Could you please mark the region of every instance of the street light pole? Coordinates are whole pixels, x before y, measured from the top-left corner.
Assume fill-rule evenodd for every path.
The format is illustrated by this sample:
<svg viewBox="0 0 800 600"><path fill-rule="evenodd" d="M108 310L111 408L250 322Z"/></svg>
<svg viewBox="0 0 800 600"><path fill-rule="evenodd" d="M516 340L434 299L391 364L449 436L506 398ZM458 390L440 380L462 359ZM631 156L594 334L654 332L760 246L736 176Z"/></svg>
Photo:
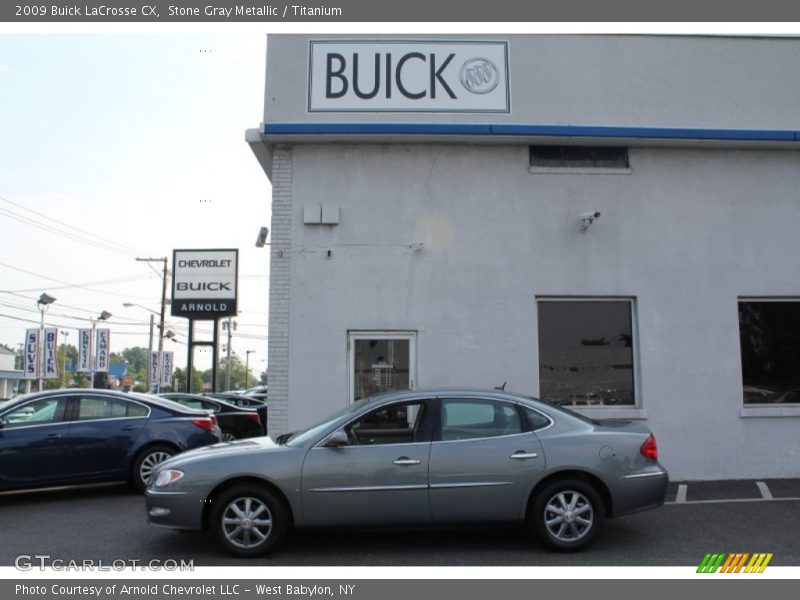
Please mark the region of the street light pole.
<svg viewBox="0 0 800 600"><path fill-rule="evenodd" d="M249 356L251 353L255 353L255 351L250 350L246 350L246 372L245 389L249 389Z"/></svg>
<svg viewBox="0 0 800 600"><path fill-rule="evenodd" d="M43 292L37 302L41 315L39 342L40 355L37 366L39 370L38 385L38 391L42 391L45 366L45 354L46 346L44 336L44 314L48 306L54 302L57 299Z"/></svg>

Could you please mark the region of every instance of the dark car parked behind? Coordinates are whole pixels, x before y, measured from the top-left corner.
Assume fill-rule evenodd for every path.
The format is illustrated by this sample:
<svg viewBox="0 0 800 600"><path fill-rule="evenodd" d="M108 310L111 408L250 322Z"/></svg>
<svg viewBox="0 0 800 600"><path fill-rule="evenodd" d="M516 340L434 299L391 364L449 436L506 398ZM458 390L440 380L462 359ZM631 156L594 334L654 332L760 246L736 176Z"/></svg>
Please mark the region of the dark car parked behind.
<svg viewBox="0 0 800 600"><path fill-rule="evenodd" d="M185 393L166 393L161 396L190 408L211 411L216 417L222 432L222 441L229 441L237 439L256 437L264 435L265 429L262 424L260 416L255 409L236 406L227 402L211 397Z"/></svg>
<svg viewBox="0 0 800 600"><path fill-rule="evenodd" d="M248 395L243 395L228 392L224 393L212 393L206 394L203 396L221 400L239 407L255 409L260 416L264 434L267 434L268 424L268 414L266 401L259 400Z"/></svg>
<svg viewBox="0 0 800 600"><path fill-rule="evenodd" d="M0 491L102 482L129 481L143 490L152 471L160 462L182 451L219 442L219 428L214 416L205 411L194 410L155 396L88 389L66 389L26 395L0 405Z"/></svg>

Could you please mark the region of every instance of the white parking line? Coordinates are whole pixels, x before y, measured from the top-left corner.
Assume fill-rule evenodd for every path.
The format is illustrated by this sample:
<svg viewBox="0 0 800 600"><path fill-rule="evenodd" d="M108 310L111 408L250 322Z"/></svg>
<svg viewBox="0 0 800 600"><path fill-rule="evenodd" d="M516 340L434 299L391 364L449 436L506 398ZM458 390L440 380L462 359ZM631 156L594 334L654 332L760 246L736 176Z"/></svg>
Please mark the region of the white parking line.
<svg viewBox="0 0 800 600"><path fill-rule="evenodd" d="M763 499L773 499L771 492L765 482L761 481L755 481L756 484L761 494Z"/></svg>
<svg viewBox="0 0 800 600"><path fill-rule="evenodd" d="M688 489L688 485L684 484L679 484L678 486L675 503L685 503Z"/></svg>
<svg viewBox="0 0 800 600"><path fill-rule="evenodd" d="M671 505L680 504L684 505L701 504L733 503L748 502L770 502L793 501L800 501L800 497L773 498L754 498L732 499L702 500L665 502L665 505Z"/></svg>

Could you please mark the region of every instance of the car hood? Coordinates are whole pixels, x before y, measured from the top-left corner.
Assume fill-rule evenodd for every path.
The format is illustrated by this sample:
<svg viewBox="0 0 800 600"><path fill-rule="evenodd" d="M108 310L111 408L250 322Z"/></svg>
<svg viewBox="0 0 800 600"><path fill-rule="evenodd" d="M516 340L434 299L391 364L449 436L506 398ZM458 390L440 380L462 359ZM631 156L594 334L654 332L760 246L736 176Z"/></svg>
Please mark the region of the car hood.
<svg viewBox="0 0 800 600"><path fill-rule="evenodd" d="M228 442L223 442L190 450L179 454L163 462L160 466L176 467L203 460L257 453L267 453L285 450L285 446L276 444L271 438L265 436L256 438L250 438Z"/></svg>

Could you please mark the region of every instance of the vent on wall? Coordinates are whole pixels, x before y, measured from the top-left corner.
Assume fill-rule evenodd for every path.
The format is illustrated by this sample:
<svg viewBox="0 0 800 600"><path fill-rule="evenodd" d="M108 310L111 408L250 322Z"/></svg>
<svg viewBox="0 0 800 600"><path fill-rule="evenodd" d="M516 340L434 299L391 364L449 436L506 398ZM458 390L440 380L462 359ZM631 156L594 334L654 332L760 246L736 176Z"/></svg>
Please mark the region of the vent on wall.
<svg viewBox="0 0 800 600"><path fill-rule="evenodd" d="M529 147L530 166L532 171L572 170L589 171L616 171L629 172L628 148L624 147L600 146L535 145Z"/></svg>

